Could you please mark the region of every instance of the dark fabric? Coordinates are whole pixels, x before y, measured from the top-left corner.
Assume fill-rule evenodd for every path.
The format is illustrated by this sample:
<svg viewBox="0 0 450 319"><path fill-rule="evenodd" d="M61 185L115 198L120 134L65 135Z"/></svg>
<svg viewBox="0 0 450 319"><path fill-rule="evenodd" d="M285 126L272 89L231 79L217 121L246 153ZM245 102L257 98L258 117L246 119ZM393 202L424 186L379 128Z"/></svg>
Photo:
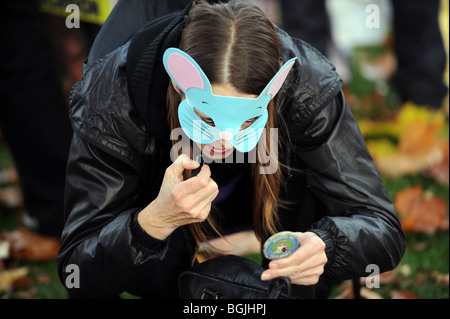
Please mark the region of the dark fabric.
<svg viewBox="0 0 450 319"><path fill-rule="evenodd" d="M289 33L292 37L304 40L320 51L322 54L327 55L327 47L331 40L330 20L327 12L325 0L281 0L282 25L284 30Z"/></svg>
<svg viewBox="0 0 450 319"><path fill-rule="evenodd" d="M443 78L446 65L446 57L443 39L439 24L439 17L440 0L433 0L426 3L420 0L392 0L393 12L393 24L394 48L397 60L397 70L393 82L398 92L401 102L411 101L419 105L426 105L437 109L441 107L448 90ZM287 31L292 37L304 40L312 45L325 55L328 54L327 47L331 39L330 21L324 0L282 0L281 4L283 29Z"/></svg>
<svg viewBox="0 0 450 319"><path fill-rule="evenodd" d="M244 257L231 255L217 257L195 265L182 273L179 279L179 290L181 299L292 299L296 299L291 293L291 284L290 279L283 277L276 278L268 281L262 281L261 278L264 268L260 265Z"/></svg>
<svg viewBox="0 0 450 319"><path fill-rule="evenodd" d="M128 1L118 1L108 18L101 29L95 40L89 55L88 65L103 57L125 43L133 37L138 30L149 22L162 16L181 10L187 6L193 0L138 0Z"/></svg>
<svg viewBox="0 0 450 319"><path fill-rule="evenodd" d="M0 2L0 39L2 46L0 53L0 127L14 160L19 176L26 212L38 222L38 231L42 234L50 236L60 236L63 226L63 206L65 171L72 133L66 104L56 72L56 64L42 19L38 13L36 1L4 1Z"/></svg>
<svg viewBox="0 0 450 319"><path fill-rule="evenodd" d="M443 78L447 60L442 35L439 24L439 17L440 0L433 0L425 2L418 0L414 0L408 1L402 0L392 1L394 12L394 37L395 51L398 61L397 72L394 78L394 82L398 90L400 97L403 101L411 101L419 105L427 105L437 109L442 107L443 100L448 91Z"/></svg>

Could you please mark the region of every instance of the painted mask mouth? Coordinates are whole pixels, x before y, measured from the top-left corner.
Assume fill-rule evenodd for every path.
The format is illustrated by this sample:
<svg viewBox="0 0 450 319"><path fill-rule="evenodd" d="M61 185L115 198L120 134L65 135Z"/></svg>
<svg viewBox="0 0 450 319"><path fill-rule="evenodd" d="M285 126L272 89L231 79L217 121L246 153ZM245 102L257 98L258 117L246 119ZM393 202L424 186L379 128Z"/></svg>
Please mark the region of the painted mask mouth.
<svg viewBox="0 0 450 319"><path fill-rule="evenodd" d="M205 155L214 156L223 156L228 154L234 151L234 148L227 148L222 146L220 147L210 145L206 145L204 149L204 151Z"/></svg>

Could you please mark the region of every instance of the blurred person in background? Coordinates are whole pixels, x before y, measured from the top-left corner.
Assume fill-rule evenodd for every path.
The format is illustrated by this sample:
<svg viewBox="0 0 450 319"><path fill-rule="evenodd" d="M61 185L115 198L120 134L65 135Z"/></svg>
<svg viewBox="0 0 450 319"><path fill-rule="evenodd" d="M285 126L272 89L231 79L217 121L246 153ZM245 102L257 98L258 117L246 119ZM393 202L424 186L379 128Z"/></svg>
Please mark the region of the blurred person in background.
<svg viewBox="0 0 450 319"><path fill-rule="evenodd" d="M394 38L394 50L397 62L397 68L392 80L398 93L401 102L412 102L418 105L430 107L434 109L441 108L448 89L443 79L446 63L446 55L438 18L441 0L431 0L425 2L421 0L390 0L393 9L392 22L393 26L392 30ZM331 12L327 11L330 7L326 0L281 0L281 5L283 28L292 36L306 41L311 44L323 54L331 58L330 46L333 41L330 18ZM368 6L372 1L365 1ZM359 5L359 0L357 8L365 8ZM367 27L360 24L359 28ZM350 2L355 0L344 0Z"/></svg>
<svg viewBox="0 0 450 319"><path fill-rule="evenodd" d="M55 258L63 225L63 209L65 174L67 160L72 134L66 103L57 74L55 60L45 27L40 15L37 1L21 0L2 0L0 4L0 39L2 46L0 54L0 129L11 153L19 176L19 181L24 200L25 213L20 221L18 230L4 234L12 241L13 256L37 260Z"/></svg>
<svg viewBox="0 0 450 319"><path fill-rule="evenodd" d="M397 59L397 70L393 80L402 102L410 101L418 105L425 105L437 110L441 108L448 89L444 81L443 77L447 61L443 40L439 24L439 12L441 1L437 0L422 1L418 0L393 0L393 27L395 52Z"/></svg>

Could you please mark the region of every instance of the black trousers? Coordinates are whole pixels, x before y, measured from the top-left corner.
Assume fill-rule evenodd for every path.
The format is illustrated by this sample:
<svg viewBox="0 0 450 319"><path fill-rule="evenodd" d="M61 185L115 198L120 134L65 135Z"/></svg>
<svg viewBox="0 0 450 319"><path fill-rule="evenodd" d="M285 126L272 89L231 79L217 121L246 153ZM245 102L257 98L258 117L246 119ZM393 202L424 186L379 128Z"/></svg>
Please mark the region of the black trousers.
<svg viewBox="0 0 450 319"><path fill-rule="evenodd" d="M443 75L446 64L446 55L438 20L440 0L431 0L425 2L421 0L391 0L394 11L393 28L395 43L394 47L398 63L398 68L393 82L397 89L400 98L403 102L411 101L419 105L428 105L435 108L440 108L448 90L443 80ZM291 36L299 38L311 44L327 56L327 44L331 37L330 24L324 0L281 0L282 9L283 27Z"/></svg>
<svg viewBox="0 0 450 319"><path fill-rule="evenodd" d="M403 101L412 101L419 105L429 105L435 108L440 108L448 89L444 83L443 76L446 65L446 55L438 20L440 0L430 0L425 2L418 0L393 0L392 3L394 11L394 28L395 50L398 62L398 69L394 78L394 82Z"/></svg>
<svg viewBox="0 0 450 319"><path fill-rule="evenodd" d="M281 0L281 6L283 29L291 35L292 37L304 40L320 51L323 55L327 56L327 46L331 38L331 30L330 21L326 7L325 0Z"/></svg>
<svg viewBox="0 0 450 319"><path fill-rule="evenodd" d="M0 128L13 157L19 176L26 212L38 222L38 231L44 235L59 236L63 226L63 206L66 163L72 134L66 103L56 73L56 64L51 48L34 2L25 0L2 0L0 6Z"/></svg>

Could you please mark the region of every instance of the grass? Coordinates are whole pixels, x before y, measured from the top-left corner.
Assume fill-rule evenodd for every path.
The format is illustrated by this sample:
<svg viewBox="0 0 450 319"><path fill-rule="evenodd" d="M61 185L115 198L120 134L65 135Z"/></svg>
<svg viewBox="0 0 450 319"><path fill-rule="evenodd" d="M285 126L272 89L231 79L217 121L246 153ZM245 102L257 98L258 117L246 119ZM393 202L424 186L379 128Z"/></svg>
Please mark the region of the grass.
<svg viewBox="0 0 450 319"><path fill-rule="evenodd" d="M407 241L407 249L399 267L400 271L399 278L392 283L381 288L381 294L387 298L392 290L409 290L422 299L434 299L449 298L449 289L448 285L438 282L436 274L449 274L449 231L440 231L431 235L414 233L405 233ZM436 195L445 199L448 207L449 201L449 188L438 184L431 179L420 176L405 176L399 179L387 178L383 178L385 185L392 198L395 198L396 193L400 190L417 185L422 185L423 189L432 191Z"/></svg>

